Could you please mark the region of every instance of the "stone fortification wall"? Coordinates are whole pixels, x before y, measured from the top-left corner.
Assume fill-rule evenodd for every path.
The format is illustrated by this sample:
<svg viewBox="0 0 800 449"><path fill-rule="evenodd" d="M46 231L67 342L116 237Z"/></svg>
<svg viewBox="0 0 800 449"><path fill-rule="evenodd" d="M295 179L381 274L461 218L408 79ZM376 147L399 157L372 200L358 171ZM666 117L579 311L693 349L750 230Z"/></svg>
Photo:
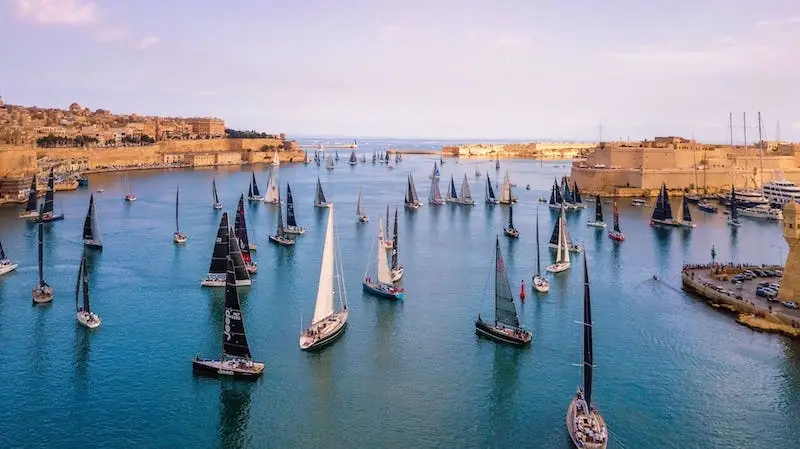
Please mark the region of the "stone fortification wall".
<svg viewBox="0 0 800 449"><path fill-rule="evenodd" d="M7 145L0 145L0 178L8 178L13 179L26 178L32 176L37 170L37 160L35 148L27 147L18 147Z"/></svg>

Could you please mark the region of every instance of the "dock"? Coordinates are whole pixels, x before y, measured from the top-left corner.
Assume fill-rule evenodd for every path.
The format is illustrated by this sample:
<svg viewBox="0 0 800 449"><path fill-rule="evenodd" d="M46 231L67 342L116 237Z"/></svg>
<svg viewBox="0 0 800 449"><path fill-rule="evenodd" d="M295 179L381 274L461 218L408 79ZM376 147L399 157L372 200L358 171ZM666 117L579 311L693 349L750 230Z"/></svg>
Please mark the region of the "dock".
<svg viewBox="0 0 800 449"><path fill-rule="evenodd" d="M765 298L756 295L755 290L760 282L780 282L782 277L759 277L744 281L738 287L729 281L731 277L746 270L782 270L783 266L762 266L723 264L684 265L681 273L683 289L702 297L716 308L729 311L738 314L737 322L759 331L780 333L795 338L800 337L800 310L787 307L779 302L770 302Z"/></svg>

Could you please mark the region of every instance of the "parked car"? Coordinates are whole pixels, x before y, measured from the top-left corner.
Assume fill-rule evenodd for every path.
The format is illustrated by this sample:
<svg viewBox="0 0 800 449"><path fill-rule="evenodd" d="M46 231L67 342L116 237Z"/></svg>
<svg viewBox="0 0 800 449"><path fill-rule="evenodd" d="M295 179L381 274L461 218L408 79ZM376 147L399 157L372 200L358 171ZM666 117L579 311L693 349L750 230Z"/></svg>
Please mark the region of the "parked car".
<svg viewBox="0 0 800 449"><path fill-rule="evenodd" d="M785 301L781 303L785 306L785 307L793 309L798 309L798 305L795 302L791 301Z"/></svg>

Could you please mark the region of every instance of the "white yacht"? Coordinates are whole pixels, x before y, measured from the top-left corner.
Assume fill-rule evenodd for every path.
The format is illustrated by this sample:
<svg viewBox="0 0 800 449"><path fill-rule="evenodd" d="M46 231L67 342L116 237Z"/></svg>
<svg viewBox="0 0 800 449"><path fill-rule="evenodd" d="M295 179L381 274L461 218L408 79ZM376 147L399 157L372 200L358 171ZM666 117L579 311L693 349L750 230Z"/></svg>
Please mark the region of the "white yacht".
<svg viewBox="0 0 800 449"><path fill-rule="evenodd" d="M776 180L764 184L762 189L764 197L775 207L782 208L788 201L800 201L800 188L792 182L784 180Z"/></svg>
<svg viewBox="0 0 800 449"><path fill-rule="evenodd" d="M766 219L771 220L783 220L783 215L781 209L773 208L769 206L765 205L759 205L747 208L743 208L738 210L739 215L754 218Z"/></svg>

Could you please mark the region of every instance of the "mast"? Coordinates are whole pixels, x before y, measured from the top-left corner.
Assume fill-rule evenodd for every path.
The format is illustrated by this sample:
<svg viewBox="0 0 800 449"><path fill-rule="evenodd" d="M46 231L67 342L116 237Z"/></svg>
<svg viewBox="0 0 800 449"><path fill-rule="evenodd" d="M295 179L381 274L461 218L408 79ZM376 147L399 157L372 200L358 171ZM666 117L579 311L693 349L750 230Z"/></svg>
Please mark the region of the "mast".
<svg viewBox="0 0 800 449"><path fill-rule="evenodd" d="M583 325L583 366L584 396L587 406L591 408L593 357L592 322L591 308L590 291L586 254L583 258L584 270L584 296L583 300L584 304Z"/></svg>
<svg viewBox="0 0 800 449"><path fill-rule="evenodd" d="M357 215L360 217L364 215L363 213L362 198L362 188L360 188L359 191L357 202Z"/></svg>
<svg viewBox="0 0 800 449"><path fill-rule="evenodd" d="M176 196L175 211L176 231L176 232L180 232L179 225L179 186L176 190Z"/></svg>
<svg viewBox="0 0 800 449"><path fill-rule="evenodd" d="M539 209L537 206L536 223L536 237L537 259L537 274L541 274L540 257L540 253L539 230Z"/></svg>
<svg viewBox="0 0 800 449"><path fill-rule="evenodd" d="M213 198L214 204L218 204L219 203L217 191L216 186L215 179L212 179L212 186Z"/></svg>
<svg viewBox="0 0 800 449"><path fill-rule="evenodd" d="M42 216L47 213L53 213L54 209L54 174L53 169L51 166L48 178L48 187L46 193L44 205L42 212Z"/></svg>
<svg viewBox="0 0 800 449"><path fill-rule="evenodd" d="M495 321L518 328L519 324L513 297L510 287L499 243L499 237L496 237L495 278Z"/></svg>
<svg viewBox="0 0 800 449"><path fill-rule="evenodd" d="M391 264L391 268L394 269L398 268L398 215L396 207L394 218L393 241L392 253Z"/></svg>
<svg viewBox="0 0 800 449"><path fill-rule="evenodd" d="M234 223L234 235L238 242L242 255L243 260L246 264L250 264L252 260L250 250L244 208L244 198L242 194L237 206L236 215Z"/></svg>
<svg viewBox="0 0 800 449"><path fill-rule="evenodd" d="M734 165L736 161L736 159L734 150L733 135L733 130L732 113L729 113L729 128L730 138L731 154L734 160ZM731 175L731 182L732 188L735 184L735 183L733 175L733 170L732 167L730 171Z"/></svg>
<svg viewBox="0 0 800 449"><path fill-rule="evenodd" d="M377 256L377 270L376 268L377 283L387 285L393 284L392 283L391 275L387 259L386 250L381 241L377 246L378 251ZM383 227L382 218L378 218L379 240Z"/></svg>
<svg viewBox="0 0 800 449"><path fill-rule="evenodd" d="M596 196L595 221L598 222L603 222L604 220L601 199L599 195Z"/></svg>
<svg viewBox="0 0 800 449"><path fill-rule="evenodd" d="M746 113L747 112L743 112L743 125L744 147L744 177L744 189L747 189L748 165L748 157L747 136Z"/></svg>
<svg viewBox="0 0 800 449"><path fill-rule="evenodd" d="M209 270L209 274L223 274L226 270L226 258L228 255L229 239L228 226L229 228L228 213L224 212L220 220L211 259Z"/></svg>
<svg viewBox="0 0 800 449"><path fill-rule="evenodd" d="M326 318L334 313L334 286L335 264L334 233L334 210L332 205L328 215L319 280L314 315L312 323L316 323Z"/></svg>
<svg viewBox="0 0 800 449"><path fill-rule="evenodd" d="M7 257L4 251L2 244L2 242L0 242L0 260L6 260L7 258Z"/></svg>
<svg viewBox="0 0 800 449"><path fill-rule="evenodd" d="M82 276L81 276L83 288L83 308L86 313L91 313L90 301L89 292L89 283L87 262L86 259L85 252L84 250L81 266Z"/></svg>
<svg viewBox="0 0 800 449"><path fill-rule="evenodd" d="M732 187L731 192L731 218L733 221L737 221L738 219L737 200L736 201L735 189L736 188Z"/></svg>
<svg viewBox="0 0 800 449"><path fill-rule="evenodd" d="M75 304L76 312L79 308L79 297L82 280L83 271L85 262L86 261L85 256L85 251L82 256L81 261L79 264L79 269L77 277L76 285L75 290Z"/></svg>
<svg viewBox="0 0 800 449"><path fill-rule="evenodd" d="M43 238L43 220L40 219L38 225L38 266L39 284L40 286L44 284L43 269L43 245L44 247ZM40 217L43 216L44 204L40 208Z"/></svg>
<svg viewBox="0 0 800 449"><path fill-rule="evenodd" d="M248 360L252 358L246 336L246 333L239 298L238 292L236 288L236 275L232 258L230 256L226 258L226 271L225 308L223 319L222 352L222 359L231 358Z"/></svg>
<svg viewBox="0 0 800 449"><path fill-rule="evenodd" d="M414 201L413 197L411 180L410 173L407 179L407 188L406 192L405 199L406 204L412 204Z"/></svg>
<svg viewBox="0 0 800 449"><path fill-rule="evenodd" d="M385 235L387 239L388 239L390 235L389 228L390 219L389 212L389 207L387 204L386 211L386 222L385 227L386 225L385 231Z"/></svg>
<svg viewBox="0 0 800 449"><path fill-rule="evenodd" d="M621 232L619 224L619 213L616 201L614 201L613 206L613 228L615 232Z"/></svg>
<svg viewBox="0 0 800 449"><path fill-rule="evenodd" d="M762 131L762 126L761 113L759 110L758 115L758 127L759 137L760 171L760 183L762 190L764 185L763 176L763 152L764 154ZM763 189L762 191L762 197L763 195Z"/></svg>
<svg viewBox="0 0 800 449"><path fill-rule="evenodd" d="M283 236L284 234L284 228L282 212L282 207L278 207L277 222L277 227L276 236ZM280 193L278 190L278 197L280 200Z"/></svg>
<svg viewBox="0 0 800 449"><path fill-rule="evenodd" d="M287 220L286 224L289 226L296 227L297 225L296 221L293 201L293 197L291 191L290 185L287 182ZM280 201L280 195L278 195L279 199Z"/></svg>

